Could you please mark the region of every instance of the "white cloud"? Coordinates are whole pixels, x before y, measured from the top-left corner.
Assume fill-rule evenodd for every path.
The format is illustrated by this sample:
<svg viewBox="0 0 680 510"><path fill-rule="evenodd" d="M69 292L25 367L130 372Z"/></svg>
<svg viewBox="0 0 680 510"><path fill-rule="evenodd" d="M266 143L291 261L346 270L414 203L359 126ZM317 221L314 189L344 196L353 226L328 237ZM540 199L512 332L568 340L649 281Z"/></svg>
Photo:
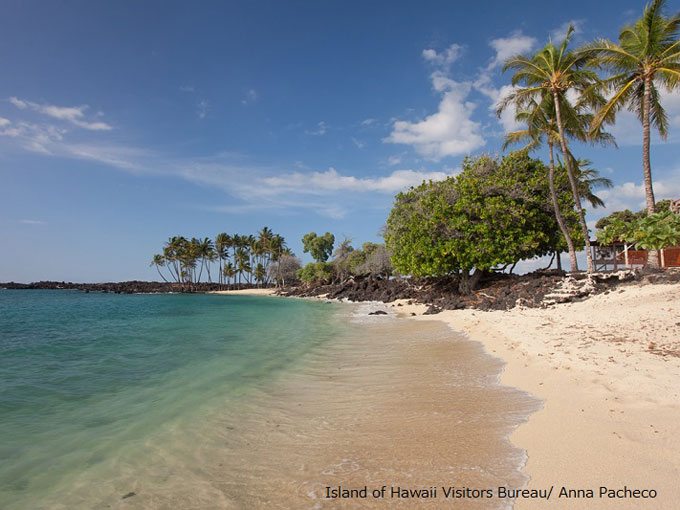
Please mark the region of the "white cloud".
<svg viewBox="0 0 680 510"><path fill-rule="evenodd" d="M344 191L365 192L374 192L391 194L420 184L425 180L442 180L451 175L443 172L422 172L411 170L396 170L386 177L366 178L360 178L353 176L341 175L333 167L324 172L313 172L305 173L297 172L258 179L263 186L262 193L271 194L277 194L294 192L306 194L326 194L330 192Z"/></svg>
<svg viewBox="0 0 680 510"><path fill-rule="evenodd" d="M194 86L190 85L183 85L179 87L179 89L180 91L190 93L194 92L195 90Z"/></svg>
<svg viewBox="0 0 680 510"><path fill-rule="evenodd" d="M54 118L72 123L77 126L88 130L101 131L112 130L111 126L103 122L90 122L82 120L88 107L87 105L71 107L64 107L53 105L43 105L33 102L20 99L16 97L10 97L9 102L20 109L29 109Z"/></svg>
<svg viewBox="0 0 680 510"><path fill-rule="evenodd" d="M608 189L598 190L596 194L605 202L605 207L596 209L588 214L596 219L608 215L613 212L628 209L634 212L646 208L645 191L644 183L629 182L625 182ZM680 171L675 171L661 176L653 181L653 187L656 202L666 199L676 199L680 197Z"/></svg>
<svg viewBox="0 0 680 510"><path fill-rule="evenodd" d="M491 40L488 44L494 49L495 54L488 66L482 69L479 76L473 85L475 89L489 98L492 102L489 109L494 116L500 102L516 89L511 85L505 85L499 88L495 86L492 79L497 73L497 68L502 65L509 58L515 55L526 53L533 49L537 42L535 38L525 35L520 31L515 31L510 36ZM513 105L508 105L501 115L499 121L505 133L507 133L521 129L522 124L515 121L516 109Z"/></svg>
<svg viewBox="0 0 680 510"><path fill-rule="evenodd" d="M325 122L321 121L317 123L317 128L314 130L306 130L305 133L309 135L318 136L322 136L326 134L327 130L327 126Z"/></svg>
<svg viewBox="0 0 680 510"><path fill-rule="evenodd" d="M365 118L361 123L362 126L369 126L375 123L376 121L375 119L371 118Z"/></svg>
<svg viewBox="0 0 680 510"><path fill-rule="evenodd" d="M469 82L457 82L449 77L450 66L461 54L462 46L453 44L440 53L432 49L425 49L422 54L425 60L435 65L436 69L430 75L433 89L442 95L437 112L426 117L420 121L413 122L393 119L392 131L388 137L384 138L382 142L410 145L420 154L430 159L437 161L447 156L456 156L468 153L484 145L485 141L480 132L482 125L471 118L476 106L473 102L466 100L472 86Z"/></svg>
<svg viewBox="0 0 680 510"><path fill-rule="evenodd" d="M452 44L446 49L441 52L438 52L433 49L427 49L423 50L422 55L425 60L431 63L440 69L448 71L452 63L456 61L461 55L463 49L462 45Z"/></svg>
<svg viewBox="0 0 680 510"><path fill-rule="evenodd" d="M463 82L457 82L436 71L431 77L434 89L443 94L437 113L433 114L418 122L400 121L394 121L392 133L383 141L392 143L412 145L419 154L437 161L446 156L455 156L468 153L486 144L480 133L481 125L471 119L476 104L466 100L471 88L471 84Z"/></svg>
<svg viewBox="0 0 680 510"><path fill-rule="evenodd" d="M489 65L489 69L501 66L508 59L518 54L525 54L535 47L537 42L535 38L524 35L520 30L513 32L509 37L493 39L489 44L496 52L495 56Z"/></svg>
<svg viewBox="0 0 680 510"><path fill-rule="evenodd" d="M4 118L0 117L0 128L2 128L10 124L10 123L9 119Z"/></svg>

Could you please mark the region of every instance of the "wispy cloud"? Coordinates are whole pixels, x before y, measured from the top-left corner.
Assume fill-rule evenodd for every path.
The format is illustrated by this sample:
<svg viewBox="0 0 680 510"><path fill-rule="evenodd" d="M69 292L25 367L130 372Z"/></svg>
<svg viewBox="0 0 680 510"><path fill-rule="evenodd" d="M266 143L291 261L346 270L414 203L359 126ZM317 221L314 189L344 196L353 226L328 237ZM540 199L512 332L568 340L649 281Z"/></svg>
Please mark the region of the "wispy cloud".
<svg viewBox="0 0 680 510"><path fill-rule="evenodd" d="M42 220L26 219L21 219L17 221L21 224L32 225L44 225L47 223L46 222Z"/></svg>
<svg viewBox="0 0 680 510"><path fill-rule="evenodd" d="M360 122L361 126L369 126L375 123L376 121L376 119L372 118L367 118L363 120Z"/></svg>
<svg viewBox="0 0 680 510"><path fill-rule="evenodd" d="M323 194L336 193L341 191L364 192L373 192L391 194L420 184L424 181L431 180L435 181L444 179L451 175L444 172L425 172L410 170L397 170L386 176L381 177L361 178L349 175L341 175L335 168L330 168L324 172L310 172L306 173L296 172L258 179L258 182L264 185L261 191L262 194L277 194L294 192L304 194Z"/></svg>
<svg viewBox="0 0 680 510"><path fill-rule="evenodd" d="M101 131L112 130L111 126L103 122L90 122L83 120L86 111L89 107L86 105L67 107L46 104L40 104L15 97L10 97L9 102L21 110L29 109L53 118L69 122L74 125L88 130Z"/></svg>
<svg viewBox="0 0 680 510"><path fill-rule="evenodd" d="M325 122L326 121L319 121L315 130L306 130L305 133L309 135L316 136L322 136L326 134L327 130L327 126Z"/></svg>
<svg viewBox="0 0 680 510"><path fill-rule="evenodd" d="M188 93L191 93L195 91L195 89L193 85L183 85L179 87L179 89L180 91Z"/></svg>
<svg viewBox="0 0 680 510"><path fill-rule="evenodd" d="M366 145L366 142L362 140L360 140L354 137L351 137L351 140L354 145L359 149L363 149Z"/></svg>
<svg viewBox="0 0 680 510"><path fill-rule="evenodd" d="M493 69L501 66L508 59L513 56L526 53L535 47L537 42L535 38L523 34L521 30L513 31L508 37L495 38L488 43L495 50L495 54L487 69Z"/></svg>

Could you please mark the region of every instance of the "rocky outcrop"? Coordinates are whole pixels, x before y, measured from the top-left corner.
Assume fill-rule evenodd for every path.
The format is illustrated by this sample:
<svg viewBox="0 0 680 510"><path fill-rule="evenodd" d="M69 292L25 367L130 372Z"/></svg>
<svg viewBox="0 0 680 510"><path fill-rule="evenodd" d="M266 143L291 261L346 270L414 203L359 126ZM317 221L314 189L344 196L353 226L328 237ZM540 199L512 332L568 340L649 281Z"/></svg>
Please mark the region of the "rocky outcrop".
<svg viewBox="0 0 680 510"><path fill-rule="evenodd" d="M481 310L507 310L516 306L541 307L584 299L588 296L608 291L617 286L632 283L660 283L680 281L680 272L673 270L655 270L635 271L629 270L612 273L600 273L588 276L584 273L569 275L555 271L540 271L524 275L511 275L500 273L490 273L484 276L476 290L468 294L460 294L459 283L455 277L422 279L355 277L341 283L305 285L279 291L282 296L321 296L352 301L374 301L391 302L401 298L429 305L426 315L446 310L470 308Z"/></svg>

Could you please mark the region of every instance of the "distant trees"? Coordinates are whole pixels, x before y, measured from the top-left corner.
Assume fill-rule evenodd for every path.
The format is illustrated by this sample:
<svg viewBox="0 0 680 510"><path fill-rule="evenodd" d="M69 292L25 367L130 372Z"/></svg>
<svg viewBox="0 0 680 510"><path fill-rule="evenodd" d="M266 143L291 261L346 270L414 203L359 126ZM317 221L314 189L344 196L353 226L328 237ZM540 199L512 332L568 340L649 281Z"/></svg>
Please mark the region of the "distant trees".
<svg viewBox="0 0 680 510"><path fill-rule="evenodd" d="M316 282L343 281L350 277L361 276L388 277L393 273L389 254L384 245L368 242L363 244L360 249L356 249L351 245L352 239L345 238L333 254L333 259L330 263L325 261L329 258L308 264L297 271L298 278L305 283ZM303 245L307 241L313 243L320 238L313 233L303 237ZM326 238L324 248L329 248L328 240L334 238L331 234L327 233L322 237ZM324 251L323 256L329 253Z"/></svg>
<svg viewBox="0 0 680 510"><path fill-rule="evenodd" d="M164 281L173 281L189 288L193 285L201 282L205 272L208 282L212 282L212 266L217 261L218 281L221 285L229 283L239 285L243 282L259 285L268 285L274 282L281 283L280 259L284 256L292 256L283 237L272 232L268 227L264 227L257 236L221 233L216 236L214 241L208 237L201 239L194 238L190 240L182 236L171 237L165 244L162 253L153 256L151 266L155 267ZM162 273L161 268L166 269L169 279Z"/></svg>
<svg viewBox="0 0 680 510"><path fill-rule="evenodd" d="M548 170L540 160L530 158L525 150L515 152L501 159L484 155L464 160L462 174L439 182L428 182L396 196L394 206L387 221L385 237L387 249L392 253L391 262L400 273L416 276L433 276L454 275L459 278L461 292L468 292L474 289L483 272L515 263L519 260L547 254L564 248L564 242L554 218L547 183ZM583 246L583 238L570 194L560 191L558 198L566 224L577 246Z"/></svg>

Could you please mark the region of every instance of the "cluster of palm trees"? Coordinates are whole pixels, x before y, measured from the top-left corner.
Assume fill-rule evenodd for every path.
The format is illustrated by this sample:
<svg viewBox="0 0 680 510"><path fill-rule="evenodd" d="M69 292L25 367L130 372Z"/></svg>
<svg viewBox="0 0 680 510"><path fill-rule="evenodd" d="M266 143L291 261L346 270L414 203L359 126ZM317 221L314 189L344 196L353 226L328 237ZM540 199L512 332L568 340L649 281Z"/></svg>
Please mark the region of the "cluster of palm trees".
<svg viewBox="0 0 680 510"><path fill-rule="evenodd" d="M182 236L171 237L164 245L162 254L154 255L151 263L165 282L171 281L190 287L201 282L202 276L206 276L208 282L213 282L211 269L217 263L218 282L222 287L229 284L239 286L243 283L262 285L270 285L274 280L279 281L280 263L281 257L292 253L281 235L275 234L267 226L258 231L258 236L220 233L213 240L207 237L201 239L193 238L189 240ZM160 268L164 268L170 274L168 279Z"/></svg>
<svg viewBox="0 0 680 510"><path fill-rule="evenodd" d="M643 15L636 23L621 30L618 44L605 39L599 39L574 50L568 48L574 28L570 26L563 42L558 47L551 41L534 55L519 55L506 60L503 70L513 70L512 83L514 91L500 102L498 114L512 104L516 109L516 120L526 124L526 128L508 135L505 144L526 141L529 148L536 148L545 142L548 146L550 162L550 188L557 221L568 245L572 271L578 270L574 244L559 209L554 184L555 159L554 148L558 147L564 162L585 239L588 272L594 272L587 225L579 191L578 162L569 149L572 141L591 143L614 144L613 137L603 130L603 126L614 122L617 113L626 108L636 113L643 126L643 172L648 216L656 213L650 162L650 133L652 125L664 139L667 133L667 117L661 103L660 86L670 92L680 84L680 14L668 16L662 11L666 0L655 0L646 6ZM649 265L659 267L658 254L653 251L649 253Z"/></svg>

